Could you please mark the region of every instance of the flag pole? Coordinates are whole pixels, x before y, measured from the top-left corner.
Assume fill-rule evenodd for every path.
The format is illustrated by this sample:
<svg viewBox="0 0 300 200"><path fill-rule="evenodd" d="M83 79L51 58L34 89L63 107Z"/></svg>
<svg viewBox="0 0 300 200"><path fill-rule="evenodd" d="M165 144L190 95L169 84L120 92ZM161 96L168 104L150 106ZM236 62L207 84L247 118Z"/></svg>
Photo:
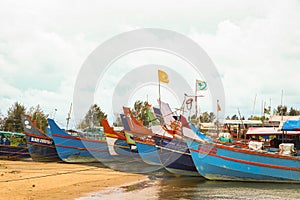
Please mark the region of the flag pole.
<svg viewBox="0 0 300 200"><path fill-rule="evenodd" d="M256 102L257 94L255 94L253 106L252 115L254 117L255 106Z"/></svg>
<svg viewBox="0 0 300 200"><path fill-rule="evenodd" d="M195 90L195 119L197 122L198 111L197 98L197 81L196 79Z"/></svg>
<svg viewBox="0 0 300 200"><path fill-rule="evenodd" d="M169 83L168 76L169 75L165 72L161 70L158 70L158 76L159 92L159 106L161 110L161 93L160 89L161 90L160 86L160 82L167 83Z"/></svg>
<svg viewBox="0 0 300 200"><path fill-rule="evenodd" d="M159 108L161 111L161 98L160 85L160 79L158 75L158 79L159 91Z"/></svg>
<svg viewBox="0 0 300 200"><path fill-rule="evenodd" d="M219 101L217 98L217 134L219 134Z"/></svg>

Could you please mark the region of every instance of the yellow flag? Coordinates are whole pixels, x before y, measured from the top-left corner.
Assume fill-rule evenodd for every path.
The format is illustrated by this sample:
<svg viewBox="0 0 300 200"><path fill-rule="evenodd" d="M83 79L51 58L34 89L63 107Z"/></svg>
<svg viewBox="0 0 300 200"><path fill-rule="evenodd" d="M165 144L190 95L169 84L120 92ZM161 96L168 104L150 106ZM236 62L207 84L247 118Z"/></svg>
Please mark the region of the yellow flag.
<svg viewBox="0 0 300 200"><path fill-rule="evenodd" d="M168 74L165 72L161 70L158 70L158 74L159 80L160 82L169 83Z"/></svg>

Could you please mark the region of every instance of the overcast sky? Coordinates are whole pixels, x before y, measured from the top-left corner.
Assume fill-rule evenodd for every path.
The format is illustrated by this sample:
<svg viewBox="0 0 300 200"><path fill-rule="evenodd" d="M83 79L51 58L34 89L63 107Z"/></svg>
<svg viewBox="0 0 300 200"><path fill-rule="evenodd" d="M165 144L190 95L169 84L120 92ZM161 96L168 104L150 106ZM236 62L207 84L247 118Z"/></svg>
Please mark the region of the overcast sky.
<svg viewBox="0 0 300 200"><path fill-rule="evenodd" d="M260 115L263 101L268 107L271 99L272 107L281 103L281 91L283 90L283 103L289 107L300 109L300 91L299 87L300 69L300 1L295 0L277 1L272 0L268 1L258 0L249 1L217 0L177 1L179 0L149 1L133 0L104 2L100 1L54 1L8 1L0 0L0 110L3 115L7 114L7 109L16 101L23 103L27 108L40 104L44 111L52 116L55 108L57 120L65 121L70 105L73 100L73 92L76 78L83 63L92 51L104 42L114 36L122 33L140 28L159 28L171 30L185 35L195 41L205 50L216 66L223 82L226 98L225 116L236 114L239 107L242 115L248 116L252 114ZM120 61L121 65L129 66L142 57L132 55ZM98 98L103 110L109 113L111 109L106 102ZM138 98L137 94L132 94L132 98ZM202 110L206 110L205 105Z"/></svg>

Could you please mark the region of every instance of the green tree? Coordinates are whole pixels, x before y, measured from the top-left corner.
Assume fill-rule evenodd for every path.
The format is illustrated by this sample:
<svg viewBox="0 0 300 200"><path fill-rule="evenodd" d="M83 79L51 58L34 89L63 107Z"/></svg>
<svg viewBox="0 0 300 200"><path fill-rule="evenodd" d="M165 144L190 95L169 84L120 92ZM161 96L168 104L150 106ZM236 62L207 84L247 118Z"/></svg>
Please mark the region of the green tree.
<svg viewBox="0 0 300 200"><path fill-rule="evenodd" d="M231 120L238 120L239 119L237 115L235 113L231 118Z"/></svg>
<svg viewBox="0 0 300 200"><path fill-rule="evenodd" d="M263 123L264 120L268 120L270 118L263 116L252 116L247 119L249 120L261 120Z"/></svg>
<svg viewBox="0 0 300 200"><path fill-rule="evenodd" d="M97 104L93 104L89 109L86 114L84 118L80 123L78 127L82 129L89 127L96 126L102 126L102 120L103 118L107 118L107 114L105 114Z"/></svg>
<svg viewBox="0 0 300 200"><path fill-rule="evenodd" d="M47 118L48 118L48 114L45 114L41 108L40 105L37 105L35 108L33 107L30 108L28 113L31 117L32 119L35 123L38 128L43 131L46 132L46 129L48 125Z"/></svg>
<svg viewBox="0 0 300 200"><path fill-rule="evenodd" d="M213 122L216 117L214 113L213 112L207 113L209 112L204 112L200 117L200 121L203 123L209 123Z"/></svg>
<svg viewBox="0 0 300 200"><path fill-rule="evenodd" d="M300 111L295 109L292 107L291 106L289 113L290 116L295 116L300 115Z"/></svg>
<svg viewBox="0 0 300 200"><path fill-rule="evenodd" d="M9 109L7 115L7 117L4 123L4 130L9 131L19 132L23 132L23 127L21 119L21 114L25 114L26 110L25 106L19 103L20 102L15 102Z"/></svg>
<svg viewBox="0 0 300 200"><path fill-rule="evenodd" d="M284 106L279 105L279 107L278 105L276 110L275 108L275 111L277 115L281 115L285 116L288 115L287 108L288 107Z"/></svg>
<svg viewBox="0 0 300 200"><path fill-rule="evenodd" d="M0 118L0 130L4 130L4 126L5 124L6 118Z"/></svg>
<svg viewBox="0 0 300 200"><path fill-rule="evenodd" d="M149 121L148 117L147 112L150 106L148 102L149 101L136 101L134 104L133 109L131 109L132 112L134 116L137 120L142 121L145 126L148 126L149 125Z"/></svg>

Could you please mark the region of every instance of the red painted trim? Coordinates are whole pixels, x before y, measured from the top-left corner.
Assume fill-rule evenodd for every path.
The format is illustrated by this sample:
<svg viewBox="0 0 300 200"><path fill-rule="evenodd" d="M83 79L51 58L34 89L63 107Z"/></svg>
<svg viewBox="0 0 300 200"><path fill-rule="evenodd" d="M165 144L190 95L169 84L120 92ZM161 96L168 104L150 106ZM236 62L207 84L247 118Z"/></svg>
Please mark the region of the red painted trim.
<svg viewBox="0 0 300 200"><path fill-rule="evenodd" d="M136 137L134 138L135 142L144 144L153 145L155 146L155 142L154 138L141 139L141 138Z"/></svg>
<svg viewBox="0 0 300 200"><path fill-rule="evenodd" d="M235 147L231 147L223 144L218 143L212 144L214 143L210 143L207 145L213 146L216 148L224 149L236 152L244 153L261 156L266 157L278 158L288 160L299 160L300 162L300 156L296 157L297 156L287 156L281 155L265 152L260 152L248 149L245 149L249 146L242 144L235 144L229 143L227 144L232 145L239 146L239 148ZM195 142L203 144L202 143L202 142L198 140L187 138L189 137L184 137L190 140Z"/></svg>
<svg viewBox="0 0 300 200"><path fill-rule="evenodd" d="M58 144L55 144L55 146L65 148L76 149L82 151L87 151L102 152L108 152L108 150L103 150L88 148L80 148L72 146L66 146Z"/></svg>
<svg viewBox="0 0 300 200"><path fill-rule="evenodd" d="M235 162L242 163L246 164L259 166L262 167L272 168L285 170L300 171L300 168L289 167L273 165L269 164L259 163L255 162L247 161L231 158L226 157L222 156L214 155L210 155L212 156L227 160Z"/></svg>
<svg viewBox="0 0 300 200"><path fill-rule="evenodd" d="M266 157L278 158L288 160L299 160L300 162L300 157L285 156L281 155L274 154L265 152L258 152L253 150L253 151L251 150L239 148L239 149L233 147L222 145L216 145L217 148L224 149L236 152L245 153L255 155Z"/></svg>
<svg viewBox="0 0 300 200"><path fill-rule="evenodd" d="M54 140L50 137L45 135L46 136L35 135L37 134L31 134L27 132L25 132L26 136L34 137L42 139L46 139L52 141Z"/></svg>
<svg viewBox="0 0 300 200"><path fill-rule="evenodd" d="M13 148L22 149L26 149L27 151L27 145L22 146L18 146L4 145L0 145L1 148Z"/></svg>
<svg viewBox="0 0 300 200"><path fill-rule="evenodd" d="M1 153L12 154L28 154L29 156L29 152L25 151L24 153L24 151L20 151L16 152L6 151L0 150Z"/></svg>
<svg viewBox="0 0 300 200"><path fill-rule="evenodd" d="M281 166L274 165L261 163L249 161L241 160L217 155L213 152L214 153L208 153L209 156L211 156L235 162L240 163L252 165L263 167L279 169L285 170L300 171L300 168L289 167ZM199 153L199 150L197 150L190 148L190 151L197 152Z"/></svg>
<svg viewBox="0 0 300 200"><path fill-rule="evenodd" d="M63 138L74 140L78 140L92 142L101 143L105 142L106 144L106 141L99 140L95 140L84 138L77 137L73 136L69 135L71 136L66 136L58 134L52 134L53 136Z"/></svg>
<svg viewBox="0 0 300 200"><path fill-rule="evenodd" d="M155 136L163 139L171 140L176 139L174 136L172 138L167 136L156 134L155 135Z"/></svg>

